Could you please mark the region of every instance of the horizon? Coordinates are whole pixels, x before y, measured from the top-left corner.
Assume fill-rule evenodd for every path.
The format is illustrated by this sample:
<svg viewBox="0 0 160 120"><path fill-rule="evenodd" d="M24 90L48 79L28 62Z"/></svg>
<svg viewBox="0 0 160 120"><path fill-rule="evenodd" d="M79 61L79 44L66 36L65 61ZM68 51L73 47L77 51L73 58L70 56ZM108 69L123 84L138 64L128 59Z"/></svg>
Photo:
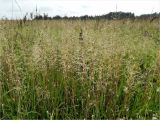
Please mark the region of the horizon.
<svg viewBox="0 0 160 120"><path fill-rule="evenodd" d="M106 1L102 0L79 0L75 1L71 0L58 0L60 1L54 0L33 0L35 1L30 0L24 1L26 0L0 0L0 19L6 18L11 19L20 19L24 17L26 13L31 13L36 14L36 7L37 9L37 13L42 15L44 13L48 14L48 16L52 17L58 15L62 17L66 16L68 17L75 16L77 17L86 15L91 16L102 15L107 14L111 12L130 12L135 14L135 16L139 16L144 14L148 14L159 13L160 11L160 1L156 0L133 0L110 0Z"/></svg>

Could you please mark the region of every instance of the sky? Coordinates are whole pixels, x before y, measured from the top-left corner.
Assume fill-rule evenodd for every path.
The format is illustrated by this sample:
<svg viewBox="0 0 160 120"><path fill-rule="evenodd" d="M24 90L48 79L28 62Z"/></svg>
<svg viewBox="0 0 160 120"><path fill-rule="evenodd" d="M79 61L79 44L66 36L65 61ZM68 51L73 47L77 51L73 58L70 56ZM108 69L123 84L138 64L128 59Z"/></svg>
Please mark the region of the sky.
<svg viewBox="0 0 160 120"><path fill-rule="evenodd" d="M148 14L156 12L160 12L160 0L0 0L0 18L6 18L6 17L10 19L13 18L21 18L27 13L31 13L31 12L35 14L36 8L37 5L38 13L42 14L46 13L50 16L60 15L61 16L72 16L91 15L99 15L106 14L110 12L120 11L127 12L131 12L136 14L134 15Z"/></svg>

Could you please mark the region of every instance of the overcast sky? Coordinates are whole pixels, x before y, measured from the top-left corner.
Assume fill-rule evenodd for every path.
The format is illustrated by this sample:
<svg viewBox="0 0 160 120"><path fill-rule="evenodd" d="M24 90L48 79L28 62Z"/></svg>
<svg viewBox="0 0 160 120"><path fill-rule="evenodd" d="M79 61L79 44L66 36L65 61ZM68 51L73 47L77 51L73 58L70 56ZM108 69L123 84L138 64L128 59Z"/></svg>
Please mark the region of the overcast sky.
<svg viewBox="0 0 160 120"><path fill-rule="evenodd" d="M118 11L131 12L135 13L135 15L145 14L149 13L160 12L160 0L13 0L13 4L12 5L12 0L0 0L0 18L4 17L11 18L12 18L12 15L15 18L21 18L25 13L29 13L31 12L35 13L36 9L36 5L38 9L39 14L48 13L49 16L61 15L62 16L71 16L90 15L98 15L105 14L110 12Z"/></svg>

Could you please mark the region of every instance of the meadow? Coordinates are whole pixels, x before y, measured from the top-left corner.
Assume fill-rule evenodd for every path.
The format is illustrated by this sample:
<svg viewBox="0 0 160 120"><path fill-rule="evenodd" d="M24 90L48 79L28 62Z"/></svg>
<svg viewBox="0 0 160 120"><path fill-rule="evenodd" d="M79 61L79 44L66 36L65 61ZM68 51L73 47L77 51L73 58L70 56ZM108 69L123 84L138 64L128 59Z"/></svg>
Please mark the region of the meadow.
<svg viewBox="0 0 160 120"><path fill-rule="evenodd" d="M90 20L59 20L45 21L41 20L27 21L25 23L17 21L0 21L0 101L1 105L0 114L0 119L124 119L160 119L160 25L158 20L151 22L147 20Z"/></svg>

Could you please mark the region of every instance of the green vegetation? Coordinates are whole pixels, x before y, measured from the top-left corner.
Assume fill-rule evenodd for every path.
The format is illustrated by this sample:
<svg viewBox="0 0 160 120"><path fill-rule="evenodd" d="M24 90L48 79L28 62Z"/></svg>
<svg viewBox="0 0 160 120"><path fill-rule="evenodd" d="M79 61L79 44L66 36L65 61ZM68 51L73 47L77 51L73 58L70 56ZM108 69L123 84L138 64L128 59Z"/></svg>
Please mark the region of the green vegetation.
<svg viewBox="0 0 160 120"><path fill-rule="evenodd" d="M62 20L54 21L28 21L22 24L17 21L0 21L0 94L1 92L0 101L1 105L0 114L2 119L66 119L140 119L160 119L160 31L160 27L157 21L150 23L150 21L114 20L110 21L102 20L88 20L84 21L76 20Z"/></svg>

